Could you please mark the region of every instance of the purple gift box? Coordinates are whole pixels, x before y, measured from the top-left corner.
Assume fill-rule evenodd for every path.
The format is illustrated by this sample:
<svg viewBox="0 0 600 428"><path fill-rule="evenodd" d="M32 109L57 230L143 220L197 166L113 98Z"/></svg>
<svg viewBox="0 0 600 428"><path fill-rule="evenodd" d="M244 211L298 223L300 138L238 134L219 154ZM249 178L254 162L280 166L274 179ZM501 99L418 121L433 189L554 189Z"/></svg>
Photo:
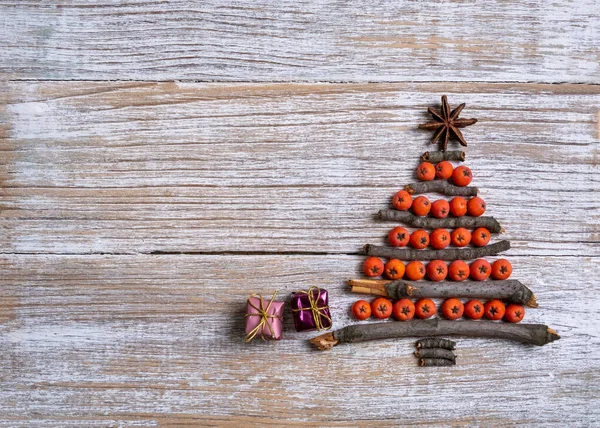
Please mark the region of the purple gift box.
<svg viewBox="0 0 600 428"><path fill-rule="evenodd" d="M268 339L273 340L278 340L282 338L282 319L285 302L274 301L275 295L269 300L265 300L261 295L253 295L248 299L246 313L246 324L245 329L246 337L245 341L249 342L256 337L260 337L264 340Z"/></svg>
<svg viewBox="0 0 600 428"><path fill-rule="evenodd" d="M316 287L312 287L307 291L301 291L292 293L291 304L294 320L294 325L297 332L312 330L325 330L331 328L332 324L330 310L328 304L328 291Z"/></svg>

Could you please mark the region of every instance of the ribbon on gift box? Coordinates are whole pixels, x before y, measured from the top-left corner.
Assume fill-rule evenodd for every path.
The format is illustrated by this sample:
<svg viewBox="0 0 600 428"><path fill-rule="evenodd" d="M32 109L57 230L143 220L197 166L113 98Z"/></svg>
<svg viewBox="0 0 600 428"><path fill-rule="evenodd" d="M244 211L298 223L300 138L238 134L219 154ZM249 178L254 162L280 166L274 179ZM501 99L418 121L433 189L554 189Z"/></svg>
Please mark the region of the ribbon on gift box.
<svg viewBox="0 0 600 428"><path fill-rule="evenodd" d="M301 290L297 293L305 293L308 297L309 307L305 308L299 308L291 310L294 312L299 312L301 311L310 310L312 313L317 331L326 330L330 329L332 325L332 321L330 317L325 312L325 310L329 309L329 305L318 307L318 300L321 293L320 287L315 286L311 286L308 291ZM324 328L322 321L322 317L329 321L329 326Z"/></svg>
<svg viewBox="0 0 600 428"><path fill-rule="evenodd" d="M282 317L275 314L267 314L277 294L275 291L266 308L264 306L264 298L259 294L254 294L249 297L255 297L259 299L259 305L258 307L253 304L249 298L248 304L258 312L256 313L245 314L246 317L253 316L260 316L261 319L258 325L246 335L245 342L247 343L253 340L257 336L259 329L261 332L261 339L266 340L264 336L264 329L265 325L269 329L271 336L275 335L273 327L269 319L276 318L281 319Z"/></svg>

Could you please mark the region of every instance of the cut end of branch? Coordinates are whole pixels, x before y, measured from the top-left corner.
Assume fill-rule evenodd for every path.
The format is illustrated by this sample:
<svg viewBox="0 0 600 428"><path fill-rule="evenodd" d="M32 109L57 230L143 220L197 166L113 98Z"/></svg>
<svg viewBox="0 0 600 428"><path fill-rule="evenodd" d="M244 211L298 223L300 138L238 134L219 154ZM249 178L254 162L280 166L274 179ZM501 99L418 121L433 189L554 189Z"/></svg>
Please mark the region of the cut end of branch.
<svg viewBox="0 0 600 428"><path fill-rule="evenodd" d="M558 334L556 330L549 328L547 330L548 334L547 343L554 342L552 341L558 340L561 338L559 334Z"/></svg>
<svg viewBox="0 0 600 428"><path fill-rule="evenodd" d="M310 343L314 345L320 350L328 350L332 348L337 345L339 341L335 339L334 334L331 332L318 336L312 339L310 339Z"/></svg>
<svg viewBox="0 0 600 428"><path fill-rule="evenodd" d="M363 254L368 255L371 248L371 244L365 244L363 247Z"/></svg>
<svg viewBox="0 0 600 428"><path fill-rule="evenodd" d="M463 151L462 151L460 156L460 160L463 161L465 161L466 155L467 154Z"/></svg>
<svg viewBox="0 0 600 428"><path fill-rule="evenodd" d="M427 152L423 153L421 157L421 160L424 161L429 161L430 157L428 150Z"/></svg>
<svg viewBox="0 0 600 428"><path fill-rule="evenodd" d="M535 295L533 293L532 295L528 301L526 302L526 306L533 308L537 308L538 306L537 300Z"/></svg>
<svg viewBox="0 0 600 428"><path fill-rule="evenodd" d="M412 195L415 191L414 190L411 186L412 185L406 185L404 189L407 192Z"/></svg>
<svg viewBox="0 0 600 428"><path fill-rule="evenodd" d="M381 210L374 216L378 219L382 219L382 212Z"/></svg>
<svg viewBox="0 0 600 428"><path fill-rule="evenodd" d="M414 290L418 288L409 284L405 284L405 291L407 296L411 296Z"/></svg>
<svg viewBox="0 0 600 428"><path fill-rule="evenodd" d="M501 234L505 233L505 229L502 227L501 226L499 234L500 233Z"/></svg>

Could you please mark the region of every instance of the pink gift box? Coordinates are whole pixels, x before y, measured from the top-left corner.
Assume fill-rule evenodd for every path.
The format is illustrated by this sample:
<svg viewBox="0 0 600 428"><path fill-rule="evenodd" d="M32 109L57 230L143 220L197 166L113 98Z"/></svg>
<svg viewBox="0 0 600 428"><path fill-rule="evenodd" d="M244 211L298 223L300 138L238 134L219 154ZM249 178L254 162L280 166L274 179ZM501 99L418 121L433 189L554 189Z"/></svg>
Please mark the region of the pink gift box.
<svg viewBox="0 0 600 428"><path fill-rule="evenodd" d="M282 338L282 320L285 302L274 301L273 299L265 299L257 295L253 295L248 300L246 314L246 325L245 329L246 337L246 343L257 337L265 339L278 340Z"/></svg>

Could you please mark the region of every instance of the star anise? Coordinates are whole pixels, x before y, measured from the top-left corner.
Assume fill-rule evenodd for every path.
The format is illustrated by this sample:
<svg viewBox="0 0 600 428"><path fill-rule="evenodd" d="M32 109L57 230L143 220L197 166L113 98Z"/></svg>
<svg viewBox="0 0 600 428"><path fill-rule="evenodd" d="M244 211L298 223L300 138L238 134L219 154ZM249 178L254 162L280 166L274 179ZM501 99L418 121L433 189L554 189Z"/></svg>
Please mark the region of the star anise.
<svg viewBox="0 0 600 428"><path fill-rule="evenodd" d="M450 139L458 140L462 146L467 146L467 142L459 129L476 123L478 119L459 119L458 117L466 104L463 103L453 110L451 110L446 95L443 95L441 100L442 104L440 113L431 107L428 107L428 111L435 120L418 126L421 129L432 130L436 130L431 142L435 144L438 138L442 144L442 151L446 151Z"/></svg>

